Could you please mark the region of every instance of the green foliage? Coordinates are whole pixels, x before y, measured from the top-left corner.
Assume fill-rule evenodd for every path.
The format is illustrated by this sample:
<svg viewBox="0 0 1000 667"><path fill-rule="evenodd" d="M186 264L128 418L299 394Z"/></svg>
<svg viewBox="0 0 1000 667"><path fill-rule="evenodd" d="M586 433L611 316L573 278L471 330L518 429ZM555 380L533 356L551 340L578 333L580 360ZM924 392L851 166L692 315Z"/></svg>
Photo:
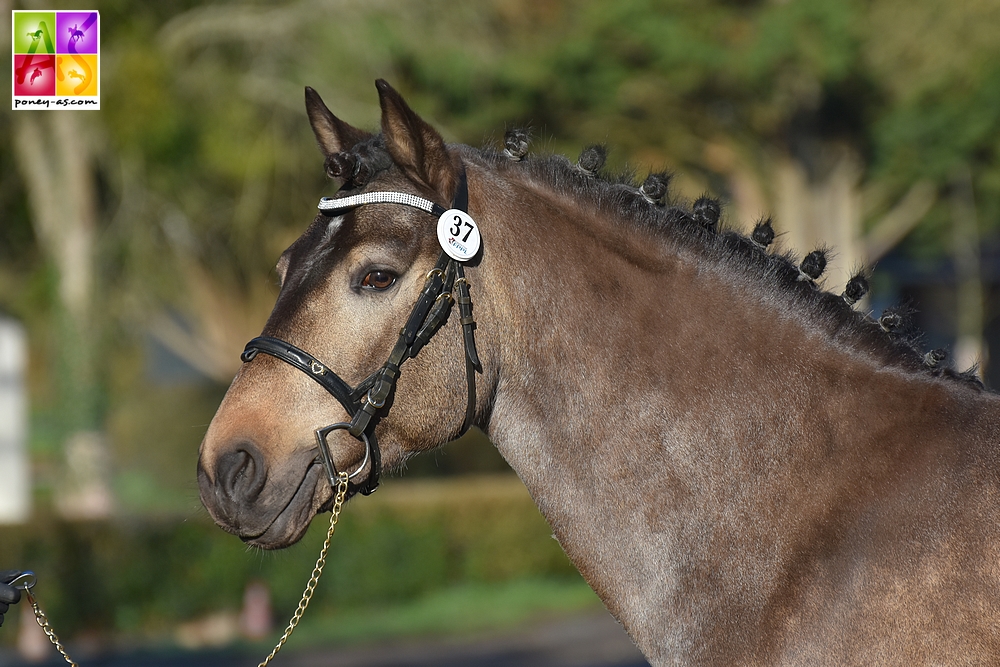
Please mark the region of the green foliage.
<svg viewBox="0 0 1000 667"><path fill-rule="evenodd" d="M535 617L599 609L601 604L595 593L578 577L548 576L513 579L508 581L485 583L477 582L453 585L429 592L410 601L371 607L326 610L315 615L306 615L295 636L296 647L313 643L338 644L366 642L412 636L426 637L436 635L458 636L475 632L496 632L498 628L513 627Z"/></svg>
<svg viewBox="0 0 1000 667"><path fill-rule="evenodd" d="M862 42L858 27L863 21L863 4L854 2L832 3L814 0L740 8L726 2L651 2L647 0L625 0L611 4L598 2L546 2L555 18L550 20L512 19L505 14L506 2L482 6L480 11L500 27L485 36L485 45L470 49L464 40L447 41L446 34L461 34L466 15L455 17L443 9L428 15L450 17L427 23L411 34L409 25L382 18L395 46L393 55L405 85L452 127L462 127L465 140L476 140L483 131L511 122L532 122L563 140L592 141L594 127L612 135L614 147L630 151L649 141L658 142L669 129L709 135L714 132L754 133L772 140L797 113L820 104L822 92L860 75ZM423 40L424 28L432 34L430 41L453 46L428 51ZM669 149L682 159L696 159L685 154L683 146Z"/></svg>
<svg viewBox="0 0 1000 667"><path fill-rule="evenodd" d="M927 177L939 182L950 181L953 171L963 165L971 165L986 183L986 200L994 200L998 193L992 184L1000 155L1000 70L994 66L976 75L975 85L953 82L923 92L917 97L894 109L879 122L876 129L880 142L876 167L890 178L906 181Z"/></svg>

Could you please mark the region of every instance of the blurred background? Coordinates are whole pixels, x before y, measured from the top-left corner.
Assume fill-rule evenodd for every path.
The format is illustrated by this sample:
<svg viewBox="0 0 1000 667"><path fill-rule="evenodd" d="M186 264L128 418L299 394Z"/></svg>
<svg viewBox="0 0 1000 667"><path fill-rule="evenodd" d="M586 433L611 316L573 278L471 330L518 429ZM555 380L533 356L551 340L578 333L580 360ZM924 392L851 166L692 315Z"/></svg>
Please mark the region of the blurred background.
<svg viewBox="0 0 1000 667"><path fill-rule="evenodd" d="M450 141L496 145L510 126L532 127L534 151L577 154L586 143L607 143L611 170L672 170L674 198L691 200L706 191L724 199L727 225L747 231L760 217L773 216L781 247L802 255L821 245L835 250L824 286L839 293L853 268L874 267L870 311L909 302L931 348L945 346L960 371L976 363L987 385L998 386L1000 364L990 364L990 349L1000 335L1000 160L1000 0L478 0L322 0L235 2L108 0L80 3L0 0L0 54L10 59L11 9L98 9L101 23L101 111L0 111L0 567L31 567L40 573L40 596L59 632L81 647L199 647L268 640L294 608L323 536L320 525L300 545L280 553L256 553L211 525L198 500L194 469L200 438L238 365L243 343L259 333L276 294L275 260L312 220L317 199L332 192L304 112L303 86L313 86L337 115L358 127L377 128L379 116L374 78L385 77ZM600 607L570 566L517 480L483 437L475 436L415 461L405 476L347 507L328 572L301 633L305 645L472 631ZM11 649L24 633L4 627L0 645Z"/></svg>

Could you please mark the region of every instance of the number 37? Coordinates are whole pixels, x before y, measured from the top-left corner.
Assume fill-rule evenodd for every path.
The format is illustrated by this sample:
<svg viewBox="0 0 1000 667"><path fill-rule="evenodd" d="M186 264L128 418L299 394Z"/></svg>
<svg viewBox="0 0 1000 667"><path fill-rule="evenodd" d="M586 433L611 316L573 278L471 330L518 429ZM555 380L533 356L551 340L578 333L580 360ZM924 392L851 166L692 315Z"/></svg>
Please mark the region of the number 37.
<svg viewBox="0 0 1000 667"><path fill-rule="evenodd" d="M454 218L455 224L449 229L450 235L457 236L461 233L463 225L469 229L462 238L462 242L467 242L470 235L474 228L474 225L469 222L464 220L459 216L455 215Z"/></svg>

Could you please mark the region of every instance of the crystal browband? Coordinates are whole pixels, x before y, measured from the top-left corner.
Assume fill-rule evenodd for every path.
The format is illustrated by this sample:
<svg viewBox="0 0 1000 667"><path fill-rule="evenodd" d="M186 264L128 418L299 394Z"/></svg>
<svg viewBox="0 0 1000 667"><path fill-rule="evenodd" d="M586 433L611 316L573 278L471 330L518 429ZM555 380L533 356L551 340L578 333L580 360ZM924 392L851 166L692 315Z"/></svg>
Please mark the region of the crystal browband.
<svg viewBox="0 0 1000 667"><path fill-rule="evenodd" d="M408 193L387 191L376 191L340 198L322 197L318 205L319 210L325 215L334 215L342 211L368 204L389 203L403 205L419 209L431 214L441 216L447 209L429 200Z"/></svg>

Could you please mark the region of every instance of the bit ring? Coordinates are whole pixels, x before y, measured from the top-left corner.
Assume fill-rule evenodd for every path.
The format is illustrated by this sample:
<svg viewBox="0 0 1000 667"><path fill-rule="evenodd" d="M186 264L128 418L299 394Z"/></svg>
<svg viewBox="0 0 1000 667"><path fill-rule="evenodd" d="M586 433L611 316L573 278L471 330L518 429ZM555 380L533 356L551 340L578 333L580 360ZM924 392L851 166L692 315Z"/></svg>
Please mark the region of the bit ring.
<svg viewBox="0 0 1000 667"><path fill-rule="evenodd" d="M340 422L323 427L315 431L322 461L332 488L337 489L338 473L334 465L326 438L329 433L336 430L348 430L351 426L350 422ZM356 470L348 475L349 480L360 474L367 465L371 457L371 445L367 433L362 432L358 438L365 444L365 455L363 461Z"/></svg>

